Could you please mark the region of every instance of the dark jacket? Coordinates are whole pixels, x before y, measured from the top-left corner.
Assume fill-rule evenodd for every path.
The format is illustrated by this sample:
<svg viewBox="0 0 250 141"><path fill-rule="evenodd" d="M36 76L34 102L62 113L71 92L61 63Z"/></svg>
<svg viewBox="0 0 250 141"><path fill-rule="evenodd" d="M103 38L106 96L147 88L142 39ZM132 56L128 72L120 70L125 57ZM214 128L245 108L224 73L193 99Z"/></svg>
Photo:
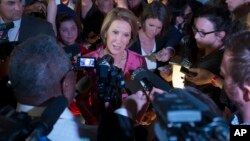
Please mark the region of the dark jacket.
<svg viewBox="0 0 250 141"><path fill-rule="evenodd" d="M18 41L18 42L22 42L31 37L33 37L39 34L45 34L53 36L55 36L55 34L52 26L53 25L48 22L44 20L30 16L26 15L23 15L22 17L19 34Z"/></svg>

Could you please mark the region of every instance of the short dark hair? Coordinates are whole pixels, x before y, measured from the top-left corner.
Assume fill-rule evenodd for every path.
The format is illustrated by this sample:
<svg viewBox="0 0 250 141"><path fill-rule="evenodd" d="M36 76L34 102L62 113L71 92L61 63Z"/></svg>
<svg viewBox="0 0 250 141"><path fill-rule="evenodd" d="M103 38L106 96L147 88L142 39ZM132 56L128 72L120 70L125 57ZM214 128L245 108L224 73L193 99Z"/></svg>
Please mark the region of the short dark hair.
<svg viewBox="0 0 250 141"><path fill-rule="evenodd" d="M225 31L227 34L230 29L231 21L232 21L230 17L230 12L226 9L224 7L218 6L214 6L206 5L202 7L195 16L195 18L207 18L212 24L213 22L214 30L223 31Z"/></svg>
<svg viewBox="0 0 250 141"><path fill-rule="evenodd" d="M12 87L17 99L20 103L26 104L28 103L23 102L23 99L34 99L35 103L38 105L52 97L50 96L56 88L60 87L62 78L68 72L71 67L71 63L68 57L62 48L58 46L55 38L51 36L42 34L29 39L18 45L12 52L10 57L9 68L9 75Z"/></svg>
<svg viewBox="0 0 250 141"><path fill-rule="evenodd" d="M228 70L230 75L232 78L233 82L237 83L240 86L244 86L242 85L246 83L250 84L250 31L242 31L231 35L226 41L225 46L225 54L229 55L230 61L229 70Z"/></svg>

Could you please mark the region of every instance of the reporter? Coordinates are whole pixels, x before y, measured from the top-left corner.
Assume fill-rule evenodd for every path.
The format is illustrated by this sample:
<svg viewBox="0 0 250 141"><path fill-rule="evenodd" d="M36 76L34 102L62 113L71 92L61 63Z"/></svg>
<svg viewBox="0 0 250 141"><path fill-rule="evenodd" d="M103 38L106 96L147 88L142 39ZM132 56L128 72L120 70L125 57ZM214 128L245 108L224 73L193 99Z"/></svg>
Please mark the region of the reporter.
<svg viewBox="0 0 250 141"><path fill-rule="evenodd" d="M220 76L220 66L222 58L224 51L224 41L228 35L233 31L230 28L232 23L229 15L229 11L221 7L205 6L199 12L197 16L194 21L193 31L196 40L197 46L200 50L204 50L204 54L197 60L197 62L192 65L191 68L200 68L208 71L212 73L216 76ZM208 83L207 79L201 74L195 77L197 78L186 77L187 82L185 80L187 86L194 86L200 90L204 93L210 96L218 105L223 111L225 107L225 104L221 102L220 98L221 93L221 89L216 87L211 84L213 83ZM213 78L213 75L207 77ZM207 80L200 80L205 78ZM202 83L207 83L203 85ZM210 73L204 72L208 74Z"/></svg>
<svg viewBox="0 0 250 141"><path fill-rule="evenodd" d="M74 96L76 78L75 74L72 70L72 66L70 61L68 57L63 50L63 49L58 46L55 38L47 35L39 35L25 41L16 47L14 49L11 54L9 62L9 75L12 87L16 98L18 103L17 107L17 111L27 112L30 116L39 118L46 107L56 98L62 96L67 98L69 104L71 102ZM60 117L55 124L52 131L48 136L49 139L53 141L66 140L72 140L76 141L81 140L80 135L78 131L78 125L75 121L73 116L69 110L66 107L64 111ZM62 129L63 125L67 127Z"/></svg>
<svg viewBox="0 0 250 141"><path fill-rule="evenodd" d="M141 24L142 26L138 33L138 36L136 41L132 45L130 49L131 50L137 53L142 55L145 59L147 64L147 68L153 71L157 68L161 66L166 62L173 56L175 51L173 47L169 46L166 46L166 40L164 37L167 33L168 27L170 20L170 13L166 7L165 5L158 1L153 1L153 2L147 5L144 9L141 16Z"/></svg>

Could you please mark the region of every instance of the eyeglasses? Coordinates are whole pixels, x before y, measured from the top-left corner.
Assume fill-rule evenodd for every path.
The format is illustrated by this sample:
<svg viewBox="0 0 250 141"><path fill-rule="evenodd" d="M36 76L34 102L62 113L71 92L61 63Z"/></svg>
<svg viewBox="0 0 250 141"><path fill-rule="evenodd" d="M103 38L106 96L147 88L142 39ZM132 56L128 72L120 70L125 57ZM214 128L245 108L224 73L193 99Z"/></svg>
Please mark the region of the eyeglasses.
<svg viewBox="0 0 250 141"><path fill-rule="evenodd" d="M200 31L194 26L193 25L192 29L195 36L197 32L200 36L201 37L203 38L207 35L212 33L219 32L218 30L207 32Z"/></svg>

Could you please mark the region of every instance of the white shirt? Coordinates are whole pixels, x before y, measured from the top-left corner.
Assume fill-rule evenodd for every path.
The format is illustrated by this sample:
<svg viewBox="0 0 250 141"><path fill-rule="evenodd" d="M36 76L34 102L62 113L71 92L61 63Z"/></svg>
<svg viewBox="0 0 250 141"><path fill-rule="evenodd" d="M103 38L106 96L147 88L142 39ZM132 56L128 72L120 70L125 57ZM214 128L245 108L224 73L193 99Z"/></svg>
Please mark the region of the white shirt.
<svg viewBox="0 0 250 141"><path fill-rule="evenodd" d="M152 70L156 69L157 66L156 62L156 58L155 60L151 60L147 57L145 57L145 62L146 60L147 68L150 70ZM148 54L145 52L143 48L141 48L142 57L143 56L147 56L151 54ZM154 46L151 53L155 52L156 50L156 43L154 43Z"/></svg>
<svg viewBox="0 0 250 141"><path fill-rule="evenodd" d="M87 141L89 140L85 138L81 138L78 133L78 126L72 114L67 107L62 114L61 113L60 117L55 124L52 131L50 133L47 137L52 141ZM30 116L35 117L40 117L45 108L46 107L38 107L20 104L18 103L17 107L17 111L22 112L20 111L28 113Z"/></svg>

